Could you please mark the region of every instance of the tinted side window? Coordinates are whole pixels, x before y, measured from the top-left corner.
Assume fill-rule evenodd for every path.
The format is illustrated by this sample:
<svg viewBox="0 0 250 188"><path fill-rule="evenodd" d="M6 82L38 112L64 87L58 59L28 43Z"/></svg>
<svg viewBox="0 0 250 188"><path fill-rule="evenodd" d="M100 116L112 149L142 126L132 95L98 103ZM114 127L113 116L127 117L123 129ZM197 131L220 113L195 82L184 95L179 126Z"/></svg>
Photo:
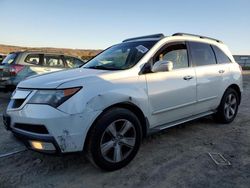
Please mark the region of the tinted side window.
<svg viewBox="0 0 250 188"><path fill-rule="evenodd" d="M191 50L192 62L194 66L200 66L207 65L216 64L216 61L214 53L210 45L203 43L193 42L189 42L190 48Z"/></svg>
<svg viewBox="0 0 250 188"><path fill-rule="evenodd" d="M26 63L28 63L34 65L39 65L40 63L40 58L39 54L31 54L27 55L27 56L24 61Z"/></svg>
<svg viewBox="0 0 250 188"><path fill-rule="evenodd" d="M212 46L215 53L217 59L217 63L222 64L226 63L230 63L231 61L227 55L220 49L216 46Z"/></svg>
<svg viewBox="0 0 250 188"><path fill-rule="evenodd" d="M72 57L65 56L65 59L68 67L71 68L77 68L84 64L84 62L76 58Z"/></svg>
<svg viewBox="0 0 250 188"><path fill-rule="evenodd" d="M155 62L161 60L169 61L173 62L173 69L176 69L188 67L188 60L187 49L185 44L174 44L169 46L156 56Z"/></svg>
<svg viewBox="0 0 250 188"><path fill-rule="evenodd" d="M62 56L56 55L46 55L45 53L44 58L44 66L55 67L62 68L64 67L64 63L61 57Z"/></svg>

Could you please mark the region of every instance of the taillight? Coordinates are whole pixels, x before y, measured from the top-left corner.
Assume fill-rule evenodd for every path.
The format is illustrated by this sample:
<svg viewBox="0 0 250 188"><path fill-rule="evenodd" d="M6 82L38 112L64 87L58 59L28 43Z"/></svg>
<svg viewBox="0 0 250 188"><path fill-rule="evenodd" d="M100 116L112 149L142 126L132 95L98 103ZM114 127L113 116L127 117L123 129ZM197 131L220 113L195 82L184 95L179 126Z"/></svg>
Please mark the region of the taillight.
<svg viewBox="0 0 250 188"><path fill-rule="evenodd" d="M10 74L13 76L14 76L24 68L24 65L12 65L9 69Z"/></svg>

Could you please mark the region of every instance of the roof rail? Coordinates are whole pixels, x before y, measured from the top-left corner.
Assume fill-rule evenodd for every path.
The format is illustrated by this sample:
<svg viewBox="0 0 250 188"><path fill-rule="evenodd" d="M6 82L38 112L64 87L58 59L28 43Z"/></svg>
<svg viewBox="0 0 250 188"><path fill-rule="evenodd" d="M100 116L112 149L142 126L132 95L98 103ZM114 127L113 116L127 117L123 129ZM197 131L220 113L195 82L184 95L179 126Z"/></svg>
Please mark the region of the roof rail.
<svg viewBox="0 0 250 188"><path fill-rule="evenodd" d="M176 33L171 36L190 36L197 37L203 39L208 39L213 40L219 43L223 43L223 42L217 39L216 39L209 37L198 35L186 33Z"/></svg>
<svg viewBox="0 0 250 188"><path fill-rule="evenodd" d="M159 40L165 37L164 36L162 33L158 33L160 34L156 34L143 36L132 38L127 39L122 41L122 42L126 42L139 39L148 39L146 38L157 39Z"/></svg>

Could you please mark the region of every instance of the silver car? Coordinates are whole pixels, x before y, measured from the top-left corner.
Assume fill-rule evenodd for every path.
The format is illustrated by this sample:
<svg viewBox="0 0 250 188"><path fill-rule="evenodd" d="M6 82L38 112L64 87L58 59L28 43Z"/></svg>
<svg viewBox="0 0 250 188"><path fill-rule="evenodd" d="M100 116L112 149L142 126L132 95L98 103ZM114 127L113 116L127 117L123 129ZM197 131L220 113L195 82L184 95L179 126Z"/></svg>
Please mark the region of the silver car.
<svg viewBox="0 0 250 188"><path fill-rule="evenodd" d="M21 139L28 148L39 152L54 153L84 152L88 158L94 165L106 170L116 170L125 166L134 158L139 149L143 137L158 131L192 120L212 114L216 120L222 123L230 123L235 119L241 99L242 88L242 75L241 68L236 62L225 44L217 39L189 34L178 33L171 36L166 36L159 34L128 39L105 50L80 68L33 77L20 82L12 96L6 112L3 117L6 128L12 131L15 136Z"/></svg>
<svg viewBox="0 0 250 188"><path fill-rule="evenodd" d="M0 88L4 88L8 90L13 90L19 82L30 76L51 72L58 71L65 69L73 68L77 68L84 64L84 61L76 57L59 54L52 53L48 53L29 51L23 52L15 52L11 53L5 58L0 66Z"/></svg>

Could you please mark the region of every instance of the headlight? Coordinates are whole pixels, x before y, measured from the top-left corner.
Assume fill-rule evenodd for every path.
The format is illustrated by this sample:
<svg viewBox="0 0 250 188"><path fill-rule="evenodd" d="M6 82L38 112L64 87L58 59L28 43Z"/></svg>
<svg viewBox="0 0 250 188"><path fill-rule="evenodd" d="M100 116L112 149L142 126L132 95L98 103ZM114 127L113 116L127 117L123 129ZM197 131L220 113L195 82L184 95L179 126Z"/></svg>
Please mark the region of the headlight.
<svg viewBox="0 0 250 188"><path fill-rule="evenodd" d="M71 97L81 89L81 87L79 87L75 88L62 89L54 90L38 90L31 98L28 102L30 104L46 104L56 108Z"/></svg>

